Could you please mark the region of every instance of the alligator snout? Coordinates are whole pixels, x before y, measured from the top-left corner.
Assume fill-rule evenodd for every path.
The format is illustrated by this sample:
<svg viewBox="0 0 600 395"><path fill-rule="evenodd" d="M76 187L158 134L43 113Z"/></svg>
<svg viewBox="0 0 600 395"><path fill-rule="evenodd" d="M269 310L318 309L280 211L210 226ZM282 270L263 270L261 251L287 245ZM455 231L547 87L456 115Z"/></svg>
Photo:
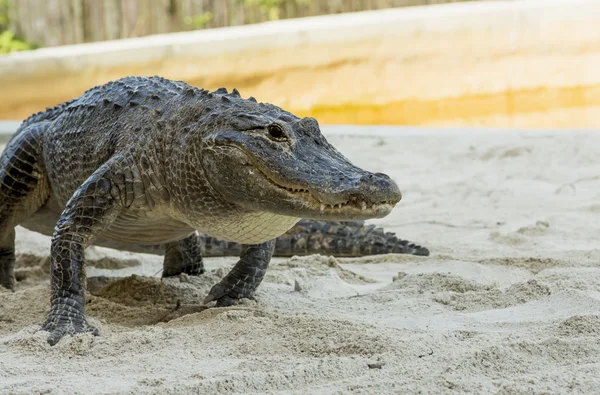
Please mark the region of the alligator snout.
<svg viewBox="0 0 600 395"><path fill-rule="evenodd" d="M360 180L355 190L351 192L351 200L356 199L367 202L371 204L387 203L394 204L398 203L402 197L401 192L398 186L388 175L381 173L369 173L360 177Z"/></svg>
<svg viewBox="0 0 600 395"><path fill-rule="evenodd" d="M394 205L400 201L402 197L401 193L396 183L386 174L365 172L364 174L353 179L352 178L340 179L341 183L337 185L335 189L330 187L329 181L325 183L326 187L322 188L311 188L310 191L325 207L338 205L342 207L348 204L365 209L380 204L389 204Z"/></svg>

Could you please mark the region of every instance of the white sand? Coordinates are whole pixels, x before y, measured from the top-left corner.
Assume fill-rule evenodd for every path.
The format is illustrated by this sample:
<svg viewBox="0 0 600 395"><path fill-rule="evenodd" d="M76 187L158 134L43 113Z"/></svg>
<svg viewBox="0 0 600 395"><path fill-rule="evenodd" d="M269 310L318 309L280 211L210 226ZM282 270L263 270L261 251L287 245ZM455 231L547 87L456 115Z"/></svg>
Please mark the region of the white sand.
<svg viewBox="0 0 600 395"><path fill-rule="evenodd" d="M430 247L432 255L426 258L399 255L337 260L324 257L276 259L258 293L258 301L235 307L194 312L194 308L212 285L234 263L234 259L207 259L208 277L159 282L160 257L118 253L96 248L88 255L104 268L89 268L91 294L87 309L92 322L101 328L101 338L86 335L68 338L51 348L45 341L47 334L36 331L49 306L47 286L47 259L22 254L19 258L21 282L16 293L0 292L0 393L200 393L315 393L472 393L483 394L600 393L600 133L409 131L389 128L394 137L343 137L329 134L330 141L361 167L390 174L400 185L405 198L389 217L376 221L400 236ZM48 239L19 229L19 252L47 256ZM93 276L127 276L137 274L102 288L108 281ZM328 128L329 132L376 132L362 128ZM178 312L168 313L178 299L184 304ZM293 291L296 280L301 291Z"/></svg>

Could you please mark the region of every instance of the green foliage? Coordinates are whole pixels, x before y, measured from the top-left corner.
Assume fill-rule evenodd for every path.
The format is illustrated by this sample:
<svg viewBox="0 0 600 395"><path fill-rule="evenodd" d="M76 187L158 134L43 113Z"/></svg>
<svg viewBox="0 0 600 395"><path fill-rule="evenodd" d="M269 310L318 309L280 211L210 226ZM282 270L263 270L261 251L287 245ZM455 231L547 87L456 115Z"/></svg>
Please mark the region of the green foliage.
<svg viewBox="0 0 600 395"><path fill-rule="evenodd" d="M24 41L17 39L12 31L6 30L0 33L0 54L4 54L12 52L23 51L29 50L34 48L30 44Z"/></svg>
<svg viewBox="0 0 600 395"><path fill-rule="evenodd" d="M6 29L9 23L8 11L9 5L8 0L0 0L0 31L2 31Z"/></svg>
<svg viewBox="0 0 600 395"><path fill-rule="evenodd" d="M268 10L279 7L282 4L283 0L244 0L243 3L248 6L258 6L265 10Z"/></svg>
<svg viewBox="0 0 600 395"><path fill-rule="evenodd" d="M242 0L243 4L250 7L257 6L264 12L266 12L270 20L275 20L279 19L279 12L284 0ZM309 4L311 0L293 0L298 4Z"/></svg>
<svg viewBox="0 0 600 395"><path fill-rule="evenodd" d="M189 27L193 29L201 29L205 27L213 20L213 16L212 12L204 12L204 13L186 17L185 20L185 24Z"/></svg>
<svg viewBox="0 0 600 395"><path fill-rule="evenodd" d="M34 48L33 46L25 41L21 40L16 37L14 32L9 29L10 20L9 17L9 10L10 4L9 0L0 0L0 54L4 54L12 52L29 50Z"/></svg>

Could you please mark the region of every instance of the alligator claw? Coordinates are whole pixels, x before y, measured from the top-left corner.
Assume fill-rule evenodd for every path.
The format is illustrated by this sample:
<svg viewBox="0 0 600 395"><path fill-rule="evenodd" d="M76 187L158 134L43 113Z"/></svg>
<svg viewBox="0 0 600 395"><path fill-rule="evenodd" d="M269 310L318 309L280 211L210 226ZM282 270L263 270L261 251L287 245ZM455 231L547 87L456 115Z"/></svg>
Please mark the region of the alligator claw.
<svg viewBox="0 0 600 395"><path fill-rule="evenodd" d="M58 343L61 339L67 335L73 335L83 333L91 333L95 336L99 336L99 330L94 326L87 323L85 319L75 318L60 316L49 317L40 330L50 332L50 335L47 340L50 345L52 346Z"/></svg>
<svg viewBox="0 0 600 395"><path fill-rule="evenodd" d="M216 300L216 307L225 307L234 305L238 303L241 299L246 298L252 298L253 295L249 294L245 294L249 292L243 292L248 288L242 288L242 292L238 293L239 288L237 288L233 285L223 281L213 286L209 293L203 301L205 305L212 302Z"/></svg>

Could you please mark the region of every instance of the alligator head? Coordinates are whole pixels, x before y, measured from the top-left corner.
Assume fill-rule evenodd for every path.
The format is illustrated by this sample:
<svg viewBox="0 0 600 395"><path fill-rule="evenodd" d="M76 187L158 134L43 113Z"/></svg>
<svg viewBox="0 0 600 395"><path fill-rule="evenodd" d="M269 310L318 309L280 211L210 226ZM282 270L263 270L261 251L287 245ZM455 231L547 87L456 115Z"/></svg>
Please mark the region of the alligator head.
<svg viewBox="0 0 600 395"><path fill-rule="evenodd" d="M321 133L318 123L314 118L300 118L275 106L242 99L235 99L235 104L214 115L210 132L204 136L201 155L204 172L211 186L226 200L249 210L267 212L299 218L346 221L385 217L401 199L401 193L396 183L385 174L369 172L354 165L330 144Z"/></svg>

